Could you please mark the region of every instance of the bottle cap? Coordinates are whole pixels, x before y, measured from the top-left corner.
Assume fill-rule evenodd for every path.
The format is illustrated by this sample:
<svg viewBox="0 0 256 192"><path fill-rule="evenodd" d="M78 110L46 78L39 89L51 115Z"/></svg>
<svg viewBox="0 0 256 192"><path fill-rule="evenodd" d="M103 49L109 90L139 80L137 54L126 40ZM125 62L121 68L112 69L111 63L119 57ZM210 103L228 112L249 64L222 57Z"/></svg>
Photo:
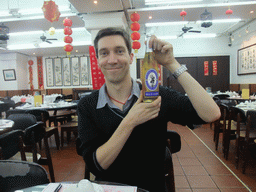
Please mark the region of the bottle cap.
<svg viewBox="0 0 256 192"><path fill-rule="evenodd" d="M153 49L151 48L149 48L149 41L151 36L147 36L146 47L146 52L153 52Z"/></svg>

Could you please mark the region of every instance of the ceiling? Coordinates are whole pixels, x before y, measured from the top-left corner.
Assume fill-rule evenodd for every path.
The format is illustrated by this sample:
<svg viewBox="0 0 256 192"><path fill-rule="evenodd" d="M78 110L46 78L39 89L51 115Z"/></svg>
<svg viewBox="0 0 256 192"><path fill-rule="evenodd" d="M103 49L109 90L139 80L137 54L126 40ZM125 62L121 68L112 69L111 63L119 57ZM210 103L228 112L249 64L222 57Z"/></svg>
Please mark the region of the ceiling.
<svg viewBox="0 0 256 192"><path fill-rule="evenodd" d="M67 54L63 48L64 44L63 23L63 19L67 16L73 21L72 30L73 43L74 48L71 55L82 54L88 54L88 47L96 33L100 29L109 26L117 26L129 28L131 22L129 17L135 10L140 14L140 18L139 22L141 26L140 34L154 34L158 36L168 35L169 36L179 36L183 33L182 28L184 25L180 12L184 9L188 14L183 18L187 22L186 26L202 32L198 34L188 32L178 38L184 38L189 34L201 35L208 33L214 33L218 36L228 36L229 33L235 31L241 27L250 24L256 17L256 12L250 14L250 11L256 11L256 1L250 0L203 0L199 2L187 3L172 3L161 5L145 5L145 0L98 0L98 4L94 4L92 0L54 0L59 7L61 15L58 21L52 23L44 18L41 10L44 0L6 0L1 2L0 15L0 22L9 28L9 40L7 40L7 50L0 49L0 53L16 52L32 56L58 56ZM235 19L241 19L241 21L233 23L214 23L210 28L204 28L195 21L200 20L200 15L206 10L212 13L212 20ZM156 23L159 22L179 22L174 25L166 26L145 27L145 23ZM39 9L36 13L27 16L23 14L17 15L17 10L26 9L34 10ZM47 38L57 38L50 44L43 42L40 38L44 33ZM47 33L50 27L56 28L56 33L52 36ZM26 32L29 31L34 31L33 33L13 36L12 33L21 32ZM22 45L25 48L25 44L29 44L34 48L17 49L18 45ZM233 10L233 14L229 16L225 14L229 7ZM12 12L12 15L1 15L1 11ZM37 19L29 19L28 16L41 16ZM243 5L237 5L238 2L248 3ZM63 6L69 7L65 10L62 10ZM12 47L15 50L8 50ZM148 18L152 15L152 19Z"/></svg>

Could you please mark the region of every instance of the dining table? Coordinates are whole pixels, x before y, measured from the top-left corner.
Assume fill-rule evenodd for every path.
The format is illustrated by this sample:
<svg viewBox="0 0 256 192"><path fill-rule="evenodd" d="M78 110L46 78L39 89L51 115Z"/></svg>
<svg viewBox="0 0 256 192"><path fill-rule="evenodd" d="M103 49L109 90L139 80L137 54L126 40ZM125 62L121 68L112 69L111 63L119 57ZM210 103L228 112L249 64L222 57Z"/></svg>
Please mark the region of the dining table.
<svg viewBox="0 0 256 192"><path fill-rule="evenodd" d="M0 119L0 135L5 133L11 131L12 126L13 128L14 122L14 121L7 119Z"/></svg>
<svg viewBox="0 0 256 192"><path fill-rule="evenodd" d="M47 110L49 113L50 118L54 123L55 127L59 123L55 120L58 118L63 117L72 117L70 116L76 114L77 103L75 102L63 102L65 101L57 103L42 104L39 106L35 106L27 103L21 106L15 108L15 111L21 111L21 113L23 113L27 110L42 109Z"/></svg>
<svg viewBox="0 0 256 192"><path fill-rule="evenodd" d="M252 101L244 101L246 102L242 102L235 106L243 110L245 113L246 114L248 110L256 110L256 101L250 102Z"/></svg>
<svg viewBox="0 0 256 192"><path fill-rule="evenodd" d="M144 189L133 186L128 185L114 182L102 181L91 181L93 185L94 183L99 185L105 190L103 191L112 192L150 192ZM43 185L39 185L23 189L17 190L14 192L41 192L50 184L45 184ZM69 187L71 185L77 184L80 182L78 181L69 181L65 182L60 182L60 183L62 186L58 192L65 192L65 189ZM102 190L95 190L95 192L102 192Z"/></svg>

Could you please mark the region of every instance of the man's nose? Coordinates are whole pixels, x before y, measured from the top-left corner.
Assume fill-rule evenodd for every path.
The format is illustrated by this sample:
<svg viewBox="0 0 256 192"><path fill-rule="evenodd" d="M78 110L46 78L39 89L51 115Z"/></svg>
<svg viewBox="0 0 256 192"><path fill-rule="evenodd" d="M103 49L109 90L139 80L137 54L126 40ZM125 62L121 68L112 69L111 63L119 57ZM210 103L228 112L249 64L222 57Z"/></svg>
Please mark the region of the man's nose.
<svg viewBox="0 0 256 192"><path fill-rule="evenodd" d="M110 53L108 59L108 63L117 63L117 58L115 53L111 52Z"/></svg>

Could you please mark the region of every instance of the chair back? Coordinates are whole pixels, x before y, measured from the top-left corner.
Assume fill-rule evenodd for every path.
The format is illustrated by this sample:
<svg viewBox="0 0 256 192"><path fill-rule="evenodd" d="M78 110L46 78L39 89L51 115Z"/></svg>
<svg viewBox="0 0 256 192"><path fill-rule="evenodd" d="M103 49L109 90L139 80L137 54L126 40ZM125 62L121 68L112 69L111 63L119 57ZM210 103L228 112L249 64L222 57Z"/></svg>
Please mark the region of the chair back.
<svg viewBox="0 0 256 192"><path fill-rule="evenodd" d="M17 109L11 109L6 112L6 117L8 117L12 114L21 114L25 113L25 110Z"/></svg>
<svg viewBox="0 0 256 192"><path fill-rule="evenodd" d="M24 130L28 127L37 123L36 117L34 115L30 114L13 114L9 116L6 118L14 121L14 127L13 125L12 130L18 130L16 129Z"/></svg>
<svg viewBox="0 0 256 192"><path fill-rule="evenodd" d="M246 116L247 114L247 119L250 115L250 120L251 126L250 124L250 129L256 130L256 111L254 110L248 110Z"/></svg>
<svg viewBox="0 0 256 192"><path fill-rule="evenodd" d="M230 112L229 117L230 115L231 120L233 120L237 122L237 114L239 113L240 115L241 123L245 123L247 118L244 111L241 109L237 107L233 106L231 107L230 108Z"/></svg>
<svg viewBox="0 0 256 192"><path fill-rule="evenodd" d="M16 153L21 152L21 158L22 160L26 160L25 154L23 146L23 139L22 139L24 135L23 131L19 130L14 130L7 133L0 135L0 159L8 159L14 156Z"/></svg>
<svg viewBox="0 0 256 192"><path fill-rule="evenodd" d="M47 120L49 120L49 112L47 110L43 109L29 109L31 110L26 110L25 113L34 115L36 117L37 121L41 121L44 122L44 126L45 125Z"/></svg>
<svg viewBox="0 0 256 192"><path fill-rule="evenodd" d="M228 113L229 111L229 107L225 104L221 103L219 106L221 114L220 120L224 120L223 121L227 120Z"/></svg>
<svg viewBox="0 0 256 192"><path fill-rule="evenodd" d="M50 183L46 170L41 166L38 164L30 162L24 161L23 161L22 161L0 160L0 192L9 192L25 188L31 187L36 185L40 185Z"/></svg>
<svg viewBox="0 0 256 192"><path fill-rule="evenodd" d="M24 134L24 141L25 145L34 145L43 139L45 134L45 130L42 123L35 123L35 124L26 128Z"/></svg>

